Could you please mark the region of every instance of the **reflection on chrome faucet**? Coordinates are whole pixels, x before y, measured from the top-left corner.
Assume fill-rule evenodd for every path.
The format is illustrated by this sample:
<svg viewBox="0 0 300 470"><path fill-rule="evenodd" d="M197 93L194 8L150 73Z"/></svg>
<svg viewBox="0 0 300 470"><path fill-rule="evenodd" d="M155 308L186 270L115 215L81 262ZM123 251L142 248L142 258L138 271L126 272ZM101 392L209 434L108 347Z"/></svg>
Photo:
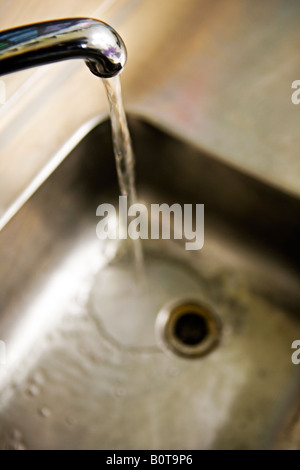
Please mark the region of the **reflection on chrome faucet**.
<svg viewBox="0 0 300 470"><path fill-rule="evenodd" d="M38 23L19 27L0 32L0 75L12 73L23 69L69 59L81 58L85 60L87 65L94 74L103 78L109 78L118 74L123 68L126 62L126 49L123 41L116 31L108 25L98 20L87 18L71 18Z"/></svg>

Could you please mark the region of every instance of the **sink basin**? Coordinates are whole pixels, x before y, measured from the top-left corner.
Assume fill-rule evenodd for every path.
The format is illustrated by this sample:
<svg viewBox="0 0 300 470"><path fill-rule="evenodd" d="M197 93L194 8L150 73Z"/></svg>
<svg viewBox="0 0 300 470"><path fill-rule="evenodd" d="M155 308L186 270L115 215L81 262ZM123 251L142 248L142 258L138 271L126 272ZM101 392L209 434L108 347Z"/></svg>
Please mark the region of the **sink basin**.
<svg viewBox="0 0 300 470"><path fill-rule="evenodd" d="M145 271L141 281L135 267L131 241L99 240L96 236L96 207L103 202L117 204L118 190L109 122L104 119L84 137L7 224L0 234L0 267L1 289L0 340L6 344L6 365L0 365L0 447L5 449L264 449L284 447L298 401L300 385L300 369L291 360L293 341L300 338L299 241L300 231L300 201L226 164L141 117L130 116L129 122L136 158L137 187L140 200L149 203L178 203L205 204L205 240L203 250L186 252L183 240L149 240L143 242ZM181 355L161 340L157 328L159 313L167 304L194 299L210 311L219 326L218 341L201 356Z"/></svg>

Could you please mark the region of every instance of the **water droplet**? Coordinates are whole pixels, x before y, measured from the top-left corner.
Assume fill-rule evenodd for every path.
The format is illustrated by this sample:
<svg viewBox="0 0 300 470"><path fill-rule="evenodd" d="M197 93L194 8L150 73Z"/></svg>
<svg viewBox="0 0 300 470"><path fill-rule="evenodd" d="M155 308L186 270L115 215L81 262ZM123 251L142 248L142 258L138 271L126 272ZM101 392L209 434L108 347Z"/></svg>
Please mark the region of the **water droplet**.
<svg viewBox="0 0 300 470"><path fill-rule="evenodd" d="M16 442L15 444L14 442L13 449L16 450L27 450L27 449L24 443L20 442Z"/></svg>
<svg viewBox="0 0 300 470"><path fill-rule="evenodd" d="M126 396L127 392L126 389L125 389L121 387L119 389L118 387L115 391L115 396L119 398L121 398L125 396Z"/></svg>
<svg viewBox="0 0 300 470"><path fill-rule="evenodd" d="M179 370L176 368L170 368L168 371L168 375L172 377L177 377L179 374Z"/></svg>
<svg viewBox="0 0 300 470"><path fill-rule="evenodd" d="M19 429L14 429L12 433L12 438L16 441L20 441L22 439L22 435L21 431L17 430Z"/></svg>
<svg viewBox="0 0 300 470"><path fill-rule="evenodd" d="M11 446L10 448L14 450L26 450L26 447L23 441L23 437L21 431L17 430L19 429L14 429L12 432L12 440L10 446Z"/></svg>
<svg viewBox="0 0 300 470"><path fill-rule="evenodd" d="M74 426L76 424L76 420L75 418L71 416L67 416L65 420L67 424L72 425L70 426Z"/></svg>
<svg viewBox="0 0 300 470"><path fill-rule="evenodd" d="M27 389L26 392L27 395L34 397L38 396L40 392L39 388L34 384L30 384Z"/></svg>
<svg viewBox="0 0 300 470"><path fill-rule="evenodd" d="M42 407L42 408L38 410L39 414L44 417L49 417L51 415L51 411L50 409L46 407Z"/></svg>
<svg viewBox="0 0 300 470"><path fill-rule="evenodd" d="M40 372L35 372L32 377L32 382L36 383L34 384L42 385L44 381L43 376Z"/></svg>

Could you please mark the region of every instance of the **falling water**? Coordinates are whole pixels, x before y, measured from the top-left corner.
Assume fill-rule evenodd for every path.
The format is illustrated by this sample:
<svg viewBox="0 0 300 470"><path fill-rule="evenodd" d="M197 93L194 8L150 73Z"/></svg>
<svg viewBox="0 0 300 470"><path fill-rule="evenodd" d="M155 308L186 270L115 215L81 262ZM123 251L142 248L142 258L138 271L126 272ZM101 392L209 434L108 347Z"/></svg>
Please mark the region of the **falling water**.
<svg viewBox="0 0 300 470"><path fill-rule="evenodd" d="M128 200L128 206L136 202L136 194L134 168L134 158L128 126L122 100L121 87L120 78L117 76L109 79L103 79L110 107L110 113L114 151L116 162L117 171L120 189L123 196L127 196Z"/></svg>
<svg viewBox="0 0 300 470"><path fill-rule="evenodd" d="M134 156L132 148L130 135L128 127L122 99L121 84L119 76L107 79L102 79L105 87L110 108L110 115L112 131L113 148L115 156L119 185L122 196L127 196L128 206L137 202L137 198L135 182L134 163ZM141 239L133 240L133 246L136 270L138 274L144 273L144 265Z"/></svg>

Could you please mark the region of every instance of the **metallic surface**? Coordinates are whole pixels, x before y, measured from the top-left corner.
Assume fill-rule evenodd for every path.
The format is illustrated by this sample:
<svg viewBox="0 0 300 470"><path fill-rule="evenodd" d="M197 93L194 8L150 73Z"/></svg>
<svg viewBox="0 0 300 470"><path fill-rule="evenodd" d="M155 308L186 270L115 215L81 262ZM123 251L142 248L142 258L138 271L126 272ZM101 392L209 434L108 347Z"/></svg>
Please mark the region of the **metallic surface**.
<svg viewBox="0 0 300 470"><path fill-rule="evenodd" d="M127 245L116 246L96 239L96 207L103 202L115 202L118 194L109 123L104 121L85 137L3 229L0 234L1 336L7 347L7 363L1 367L0 440L2 448L54 449L87 448L118 449L233 449L282 448L287 442L280 439L283 427L298 403L300 384L299 369L291 361L291 342L300 336L299 249L299 199L263 183L221 162L215 157L149 124L144 119L130 118L130 124L137 161L137 177L140 199L148 203L156 202L205 203L205 245L200 252L187 252L180 240L148 241L145 246L146 271L150 284L150 310L136 308L132 297L138 282ZM175 297L199 298L219 316L223 326L221 343L205 357L191 360L183 359L158 347L155 341L154 328L158 311ZM297 433L288 440L299 445Z"/></svg>
<svg viewBox="0 0 300 470"><path fill-rule="evenodd" d="M87 18L68 18L32 24L0 32L0 76L35 66L43 65L68 59L80 58L85 59L87 65L94 74L103 78L107 78L117 75L124 67L126 60L126 48L121 38L115 30L108 25L98 20Z"/></svg>
<svg viewBox="0 0 300 470"><path fill-rule="evenodd" d="M196 299L178 299L164 306L158 314L155 326L157 340L161 347L168 349L182 357L189 358L198 358L207 354L218 345L221 338L221 334L222 328L220 320L216 314ZM176 334L176 325L178 325L178 321L188 314L200 318L201 324L194 323L190 325L186 325L181 337ZM190 342L188 340L189 336L194 339L196 335L200 335L198 340ZM203 329L208 330L203 335Z"/></svg>

